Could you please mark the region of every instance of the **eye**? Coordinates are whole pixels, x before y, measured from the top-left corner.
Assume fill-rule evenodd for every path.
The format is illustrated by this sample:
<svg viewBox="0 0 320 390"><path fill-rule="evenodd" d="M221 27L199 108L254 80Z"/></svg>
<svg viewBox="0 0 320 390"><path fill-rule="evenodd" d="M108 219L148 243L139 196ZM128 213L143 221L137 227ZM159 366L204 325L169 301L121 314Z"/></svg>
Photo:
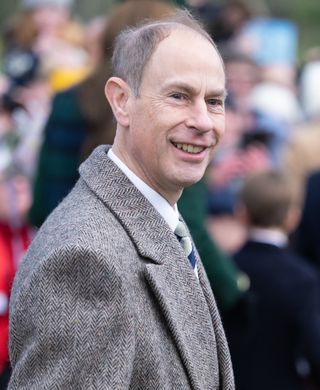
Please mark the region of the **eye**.
<svg viewBox="0 0 320 390"><path fill-rule="evenodd" d="M182 93L179 92L175 92L171 94L170 97L176 100L182 101L187 99L187 97Z"/></svg>
<svg viewBox="0 0 320 390"><path fill-rule="evenodd" d="M224 107L224 100L219 98L211 98L207 100L207 104L212 107L218 107L216 106Z"/></svg>
<svg viewBox="0 0 320 390"><path fill-rule="evenodd" d="M224 99L222 98L209 98L211 99L207 99L206 103L207 101L208 110L214 113L224 113Z"/></svg>

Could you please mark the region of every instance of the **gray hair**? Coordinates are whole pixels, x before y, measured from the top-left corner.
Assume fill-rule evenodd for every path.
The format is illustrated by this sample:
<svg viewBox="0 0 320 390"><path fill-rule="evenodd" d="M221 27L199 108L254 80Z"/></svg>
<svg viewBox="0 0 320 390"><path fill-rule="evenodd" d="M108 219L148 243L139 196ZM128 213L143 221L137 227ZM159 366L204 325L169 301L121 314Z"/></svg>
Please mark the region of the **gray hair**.
<svg viewBox="0 0 320 390"><path fill-rule="evenodd" d="M198 33L210 42L220 55L215 44L210 36L205 30L198 20L197 20L186 10L178 10L174 16L164 20L158 21L150 21L136 27L123 30L116 38L112 60L113 72L114 76L118 77L126 81L133 91L134 95L139 97L139 91L144 69L152 55L161 41L170 35L173 30L184 28L188 28Z"/></svg>

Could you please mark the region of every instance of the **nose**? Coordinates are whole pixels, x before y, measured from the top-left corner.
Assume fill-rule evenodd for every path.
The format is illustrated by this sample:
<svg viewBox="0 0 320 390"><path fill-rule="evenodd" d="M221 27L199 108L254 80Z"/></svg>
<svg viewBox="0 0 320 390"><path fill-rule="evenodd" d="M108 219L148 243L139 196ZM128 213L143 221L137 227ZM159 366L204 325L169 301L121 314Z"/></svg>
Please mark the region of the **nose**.
<svg viewBox="0 0 320 390"><path fill-rule="evenodd" d="M213 116L208 110L206 102L202 101L203 102L198 102L192 105L188 114L188 117L186 121L186 125L190 128L193 128L203 133L207 132L212 131L214 127Z"/></svg>

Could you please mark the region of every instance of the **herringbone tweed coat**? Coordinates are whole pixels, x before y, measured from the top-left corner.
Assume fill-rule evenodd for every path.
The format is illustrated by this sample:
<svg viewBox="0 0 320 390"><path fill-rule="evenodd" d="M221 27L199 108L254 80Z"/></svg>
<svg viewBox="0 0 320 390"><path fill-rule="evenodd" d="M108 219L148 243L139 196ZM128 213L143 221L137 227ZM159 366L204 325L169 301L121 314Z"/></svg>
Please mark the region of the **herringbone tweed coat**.
<svg viewBox="0 0 320 390"><path fill-rule="evenodd" d="M12 293L10 327L10 354L13 370L9 389L85 389L120 389L149 390L164 389L218 389L229 390L234 389L232 368L228 348L218 312L202 265L199 261L199 281L195 276L177 239L160 215L107 156L107 148L101 145L80 168L80 179L72 191L47 219L34 240L16 276Z"/></svg>

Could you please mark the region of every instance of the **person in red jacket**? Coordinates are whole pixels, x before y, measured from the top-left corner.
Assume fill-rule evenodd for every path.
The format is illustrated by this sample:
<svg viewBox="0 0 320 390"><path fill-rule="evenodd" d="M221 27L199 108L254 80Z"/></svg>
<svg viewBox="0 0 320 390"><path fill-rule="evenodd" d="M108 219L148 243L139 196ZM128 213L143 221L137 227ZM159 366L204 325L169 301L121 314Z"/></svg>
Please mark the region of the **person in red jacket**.
<svg viewBox="0 0 320 390"><path fill-rule="evenodd" d="M9 310L9 299L11 286L15 272L13 262L11 261L7 246L2 236L0 234L0 389L4 389L10 373L8 353L8 336Z"/></svg>
<svg viewBox="0 0 320 390"><path fill-rule="evenodd" d="M10 292L14 276L21 260L33 237L33 230L25 221L25 215L30 203L29 194L26 181L23 177L18 175L10 178L0 178L0 390L7 389L7 384L10 374L10 369L8 351L9 304Z"/></svg>

